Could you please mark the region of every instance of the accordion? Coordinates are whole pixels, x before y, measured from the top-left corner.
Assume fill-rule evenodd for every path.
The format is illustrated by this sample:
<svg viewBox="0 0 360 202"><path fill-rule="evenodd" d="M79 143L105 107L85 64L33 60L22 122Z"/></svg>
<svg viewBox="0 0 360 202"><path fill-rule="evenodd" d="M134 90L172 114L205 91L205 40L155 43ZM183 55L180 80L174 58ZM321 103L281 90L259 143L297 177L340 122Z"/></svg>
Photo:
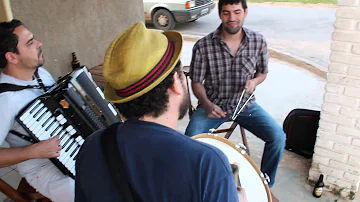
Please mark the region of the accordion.
<svg viewBox="0 0 360 202"><path fill-rule="evenodd" d="M92 134L96 130L104 128L116 122L122 121L113 105L105 100L103 93L100 88L96 85L86 67L83 67L72 72L61 78L44 94L31 101L26 107L24 107L16 117L16 121L27 131L35 142L46 140L58 135L61 141L60 146L62 146L59 157L50 159L63 173L73 178L75 177L75 165L76 157L85 138Z"/></svg>

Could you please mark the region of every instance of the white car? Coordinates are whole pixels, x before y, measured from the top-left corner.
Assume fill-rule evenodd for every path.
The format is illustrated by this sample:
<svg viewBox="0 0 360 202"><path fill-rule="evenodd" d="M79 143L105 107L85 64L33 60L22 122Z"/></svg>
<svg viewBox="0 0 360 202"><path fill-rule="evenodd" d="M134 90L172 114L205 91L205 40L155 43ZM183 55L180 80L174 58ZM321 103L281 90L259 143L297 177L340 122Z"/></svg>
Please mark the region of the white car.
<svg viewBox="0 0 360 202"><path fill-rule="evenodd" d="M145 21L153 23L156 29L166 30L173 29L177 23L182 23L195 21L199 18L208 14L214 9L215 5L214 0L152 0L143 0L144 6Z"/></svg>

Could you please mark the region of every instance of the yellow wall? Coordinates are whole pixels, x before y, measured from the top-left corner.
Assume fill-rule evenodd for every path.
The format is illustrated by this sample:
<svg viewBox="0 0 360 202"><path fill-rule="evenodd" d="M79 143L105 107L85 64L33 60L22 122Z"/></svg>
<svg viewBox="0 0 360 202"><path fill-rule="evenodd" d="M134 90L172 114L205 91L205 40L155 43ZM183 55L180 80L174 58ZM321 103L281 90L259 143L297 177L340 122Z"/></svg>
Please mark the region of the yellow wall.
<svg viewBox="0 0 360 202"><path fill-rule="evenodd" d="M0 0L0 21L8 21L12 19L12 14L10 6L10 0Z"/></svg>
<svg viewBox="0 0 360 202"><path fill-rule="evenodd" d="M44 67L50 71L55 78L65 74L71 70L70 61L71 63L71 52L76 52L80 63L89 67L93 67L102 63L106 49L113 39L122 31L135 22L144 20L143 7L143 0L52 0L11 0L11 6L14 18L21 20L34 34L37 39L43 42L43 50L46 62Z"/></svg>

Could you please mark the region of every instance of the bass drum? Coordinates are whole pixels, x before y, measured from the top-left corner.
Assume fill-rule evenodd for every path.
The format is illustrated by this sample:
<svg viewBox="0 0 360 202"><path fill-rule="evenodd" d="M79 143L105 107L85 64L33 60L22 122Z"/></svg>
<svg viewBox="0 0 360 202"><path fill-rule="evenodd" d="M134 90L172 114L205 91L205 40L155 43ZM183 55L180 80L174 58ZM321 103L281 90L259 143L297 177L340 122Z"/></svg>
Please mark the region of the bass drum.
<svg viewBox="0 0 360 202"><path fill-rule="evenodd" d="M224 138L220 137L215 134L201 134L191 137L198 141L209 144L216 147L222 151L226 155L228 159L230 164L234 164L237 165L241 187L245 188L247 198L249 202L272 202L271 198L271 194L270 190L268 186L268 182L264 175L256 165L246 153L245 150L242 150L239 145L235 145L230 141Z"/></svg>

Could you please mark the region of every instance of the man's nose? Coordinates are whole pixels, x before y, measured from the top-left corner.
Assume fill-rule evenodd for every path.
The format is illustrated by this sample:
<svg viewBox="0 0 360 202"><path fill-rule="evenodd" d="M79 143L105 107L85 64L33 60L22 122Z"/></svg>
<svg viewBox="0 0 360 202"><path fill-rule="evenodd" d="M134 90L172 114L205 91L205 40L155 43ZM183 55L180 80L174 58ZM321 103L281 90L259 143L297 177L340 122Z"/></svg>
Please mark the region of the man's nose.
<svg viewBox="0 0 360 202"><path fill-rule="evenodd" d="M237 16L233 13L230 13L230 19L231 21L235 21L236 20L235 16Z"/></svg>
<svg viewBox="0 0 360 202"><path fill-rule="evenodd" d="M37 46L38 48L42 47L42 43L39 41L37 41L38 45Z"/></svg>

